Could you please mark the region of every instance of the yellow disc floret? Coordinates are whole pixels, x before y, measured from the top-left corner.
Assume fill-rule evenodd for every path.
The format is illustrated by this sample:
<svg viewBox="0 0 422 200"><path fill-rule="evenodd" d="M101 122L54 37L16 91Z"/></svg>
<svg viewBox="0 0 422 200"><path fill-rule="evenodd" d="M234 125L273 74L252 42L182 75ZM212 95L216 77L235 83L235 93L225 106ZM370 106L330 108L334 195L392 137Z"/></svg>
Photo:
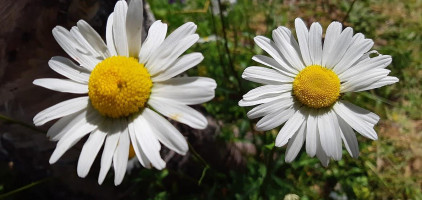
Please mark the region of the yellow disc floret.
<svg viewBox="0 0 422 200"><path fill-rule="evenodd" d="M103 115L113 118L125 117L138 111L144 107L150 95L151 91L152 83L150 75L144 65L139 63L136 58L121 56L113 56L104 60L97 65L91 73L88 85L89 92L88 93L91 103L95 109L99 111Z"/></svg>
<svg viewBox="0 0 422 200"><path fill-rule="evenodd" d="M317 65L312 65L303 69L295 78L293 84L293 93L297 100L306 105L312 108L319 108L328 107L332 105L336 102L340 95L340 80L336 74L331 70L321 66Z"/></svg>

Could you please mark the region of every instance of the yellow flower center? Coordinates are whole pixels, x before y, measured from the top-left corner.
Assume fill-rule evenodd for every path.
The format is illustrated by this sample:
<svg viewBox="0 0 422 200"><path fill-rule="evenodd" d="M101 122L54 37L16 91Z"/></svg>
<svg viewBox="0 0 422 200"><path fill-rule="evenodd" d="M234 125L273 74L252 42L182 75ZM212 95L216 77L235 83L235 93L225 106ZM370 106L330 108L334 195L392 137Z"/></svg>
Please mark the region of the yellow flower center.
<svg viewBox="0 0 422 200"><path fill-rule="evenodd" d="M293 84L293 93L297 100L306 105L312 108L319 108L328 107L332 105L336 102L340 95L340 80L336 74L331 70L321 66L317 65L312 65L303 69L295 78Z"/></svg>
<svg viewBox="0 0 422 200"><path fill-rule="evenodd" d="M88 87L89 91L88 94L92 105L96 109L103 115L113 118L125 117L137 112L144 107L150 95L152 84L150 75L144 65L139 63L136 58L120 56L113 56L104 60L97 65L91 73L89 80Z"/></svg>

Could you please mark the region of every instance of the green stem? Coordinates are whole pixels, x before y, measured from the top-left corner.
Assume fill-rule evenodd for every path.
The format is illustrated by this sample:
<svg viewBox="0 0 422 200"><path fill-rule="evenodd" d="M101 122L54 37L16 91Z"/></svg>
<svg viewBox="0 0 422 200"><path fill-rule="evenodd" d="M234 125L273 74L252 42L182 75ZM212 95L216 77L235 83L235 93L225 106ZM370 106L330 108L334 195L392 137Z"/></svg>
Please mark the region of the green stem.
<svg viewBox="0 0 422 200"><path fill-rule="evenodd" d="M210 165L205 161L199 153L197 153L197 152L193 147L190 142L188 142L189 148L192 153L192 154L195 159L200 161L204 166L204 168L201 175L200 179L198 181L198 185L201 185L202 181L205 177L206 173L209 169L211 169Z"/></svg>
<svg viewBox="0 0 422 200"><path fill-rule="evenodd" d="M354 5L357 0L353 0L345 16L342 21L343 24L348 18L350 14L353 9Z"/></svg>
<svg viewBox="0 0 422 200"><path fill-rule="evenodd" d="M47 133L43 130L42 130L35 126L19 121L4 115L1 115L0 113L0 120L6 121L8 123L17 124L30 129L38 132L46 134L44 133Z"/></svg>
<svg viewBox="0 0 422 200"><path fill-rule="evenodd" d="M30 188L45 182L51 179L52 178L44 178L44 179L34 182L19 188L9 192L0 195L0 199L4 199L10 196L20 192L22 191Z"/></svg>

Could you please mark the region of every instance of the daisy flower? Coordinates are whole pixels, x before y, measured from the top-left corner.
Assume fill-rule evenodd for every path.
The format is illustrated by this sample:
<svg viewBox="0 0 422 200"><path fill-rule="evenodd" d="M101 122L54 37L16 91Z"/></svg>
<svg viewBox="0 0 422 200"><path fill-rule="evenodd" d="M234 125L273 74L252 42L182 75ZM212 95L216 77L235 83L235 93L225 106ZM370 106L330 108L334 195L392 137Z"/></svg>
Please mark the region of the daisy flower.
<svg viewBox="0 0 422 200"><path fill-rule="evenodd" d="M150 168L163 169L166 164L160 156L161 144L183 156L189 148L184 137L164 116L185 124L196 129L204 129L207 125L207 119L200 113L189 106L206 102L213 98L216 83L213 79L202 77L174 77L203 61L202 53L192 53L180 56L200 38L195 33L197 26L191 22L184 24L166 38L167 26L160 21L154 22L149 29L146 39L142 42L143 5L141 0L132 0L129 5L124 1L117 1L114 11L108 18L106 29L106 44L88 23L81 20L69 31L59 26L55 27L52 32L55 39L67 54L75 60L77 64L64 57L53 57L48 63L51 69L69 79L46 78L34 80L34 84L54 91L85 95L64 101L42 111L35 116L33 120L35 125L40 126L54 119L59 119L48 131L47 136L58 142L49 162L54 163L70 148L86 135L90 135L82 148L77 167L77 172L80 177L86 177L95 158L104 144L101 157L101 166L98 181L99 185L103 182L108 171L112 165L115 173L114 182L118 186L123 180L127 165L130 145L132 145L137 158L143 167Z"/></svg>
<svg viewBox="0 0 422 200"><path fill-rule="evenodd" d="M263 36L254 37L255 43L271 56L256 55L252 59L270 68L254 66L246 68L242 75L244 79L265 85L249 91L238 104L242 106L256 106L246 114L251 119L262 117L256 124L257 130L262 131L270 130L285 123L276 137L275 146L279 147L287 145L286 162L293 162L306 140L306 153L312 157L316 155L324 166L328 165L330 158L340 160L342 156L342 140L350 155L355 158L359 155L358 142L354 130L364 136L373 140L378 138L373 126L379 121L379 117L375 114L341 99L341 94L368 90L399 82L396 77L388 76L390 70L385 69L392 61L391 56L379 54L375 51L369 51L375 43L370 39L366 39L362 33L353 34L353 29L349 27L343 29L339 22L332 22L327 29L324 42L322 42L323 31L320 23L313 23L309 30L301 19L297 18L295 24L298 42L294 37L289 29L282 26L272 31L273 41Z"/></svg>

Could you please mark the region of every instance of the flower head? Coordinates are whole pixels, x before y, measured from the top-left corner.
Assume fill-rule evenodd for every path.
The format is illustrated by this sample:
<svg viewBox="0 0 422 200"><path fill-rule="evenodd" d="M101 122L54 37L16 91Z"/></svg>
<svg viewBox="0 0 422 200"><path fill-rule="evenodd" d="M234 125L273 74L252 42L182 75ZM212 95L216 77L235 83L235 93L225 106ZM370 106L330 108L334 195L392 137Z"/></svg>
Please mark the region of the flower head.
<svg viewBox="0 0 422 200"><path fill-rule="evenodd" d="M269 130L284 124L276 138L275 145L279 147L287 144L286 161L289 162L293 161L306 141L306 151L311 158L316 155L324 166L328 165L330 157L339 161L342 156L342 140L347 150L352 157L358 157L359 153L357 139L353 130L368 138L376 140L377 135L373 127L380 120L377 115L341 99L341 95L348 92L357 92L377 88L399 82L396 77L388 76L390 71L385 69L392 61L391 56L379 54L375 51L369 51L375 43L370 39L366 39L362 33L353 34L353 29L349 27L343 29L339 22L333 22L328 26L325 36L324 42L322 42L323 31L320 23L313 23L309 30L301 19L297 18L295 21L297 41L288 28L282 26L272 31L272 36L274 41L262 36L255 37L255 43L271 56L256 55L252 59L268 67L258 67L254 66L246 68L242 76L245 79L265 85L247 92L239 103L240 106L257 106L248 112L248 118L263 118L257 122L257 129L262 131ZM371 54L377 55L371 58Z"/></svg>
<svg viewBox="0 0 422 200"><path fill-rule="evenodd" d="M48 63L50 68L69 79L57 79L47 78L35 80L33 84L56 91L85 95L62 102L40 112L34 118L34 124L40 126L54 119L59 119L48 131L47 135L54 141L58 141L57 146L50 159L50 163L54 163L70 148L85 136L89 136L83 147L78 163L77 172L80 177L86 177L97 155L102 147L101 166L98 182L102 183L112 164L115 172L114 184L119 185L123 180L129 158L136 157L143 167L163 169L166 164L160 155L161 144L178 153L184 155L188 149L187 142L181 133L166 119L162 115L197 129L204 129L207 125L207 120L202 114L187 105L205 103L213 98L216 84L213 79L201 77L175 77L203 61L202 53L192 53L180 56L199 39L195 24L191 22L184 24L166 38L167 26L160 21L154 22L149 29L146 39L142 42L143 5L141 0L131 0L129 5L123 0L117 2L113 13L108 17L106 32L106 44L88 23L81 20L69 31L59 25L53 29L53 35L59 44L77 63L63 57L53 57Z"/></svg>

